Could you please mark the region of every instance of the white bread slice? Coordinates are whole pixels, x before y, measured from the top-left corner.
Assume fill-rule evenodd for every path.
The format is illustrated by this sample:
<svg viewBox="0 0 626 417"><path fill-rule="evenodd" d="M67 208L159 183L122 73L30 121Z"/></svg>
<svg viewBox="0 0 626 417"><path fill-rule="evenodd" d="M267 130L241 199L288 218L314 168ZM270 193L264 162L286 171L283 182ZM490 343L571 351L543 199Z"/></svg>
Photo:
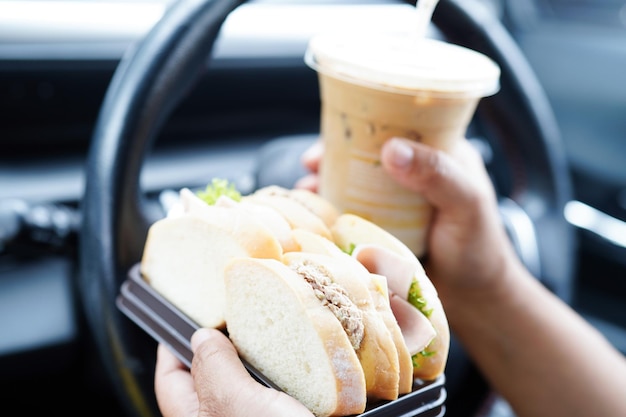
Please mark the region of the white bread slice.
<svg viewBox="0 0 626 417"><path fill-rule="evenodd" d="M399 368L397 351L392 337L382 318L376 309L366 283L369 273L355 268L350 259L334 257L329 255L300 252L290 252L283 255L283 262L294 270L312 270L324 274L345 290L351 301L361 310L365 331L360 345L356 351L365 375L368 399L373 400L393 400L398 398L399 376ZM358 272L366 273L365 277Z"/></svg>
<svg viewBox="0 0 626 417"><path fill-rule="evenodd" d="M330 228L332 235L332 240L345 252L350 253L356 244L369 243L376 243L406 257L415 257L412 251L401 241L393 235L374 223L360 216L349 213L343 213L337 217L336 221Z"/></svg>
<svg viewBox="0 0 626 417"><path fill-rule="evenodd" d="M297 228L292 230L292 236L296 244L296 251L303 252L324 254L332 256L342 257L345 255L349 256L331 240L325 237L306 229Z"/></svg>
<svg viewBox="0 0 626 417"><path fill-rule="evenodd" d="M340 213L338 209L330 202L316 193L306 189L292 189L290 192L290 196L294 199L298 201L314 213L323 220L325 224L329 227L335 222Z"/></svg>
<svg viewBox="0 0 626 417"><path fill-rule="evenodd" d="M289 189L278 186L272 185L260 189L255 192L257 194L279 195L288 197L298 202L310 211L322 219L329 228L333 224L340 213L336 207L326 199L316 193L306 189Z"/></svg>
<svg viewBox="0 0 626 417"><path fill-rule="evenodd" d="M243 205L239 204L209 205L188 189L183 188L180 192L180 203L182 210L175 215L171 214L167 217L186 216L195 216L230 233L251 253L253 257L278 259L282 252L282 247L276 232L270 229L271 223L265 222L257 216L252 215L249 211L243 209Z"/></svg>
<svg viewBox="0 0 626 417"><path fill-rule="evenodd" d="M225 328L224 311L225 306L223 276L223 267L229 259L236 256L258 257L280 259L282 251L275 237L264 228L254 228L254 222L245 221L243 217L232 212L227 215L222 208L215 217L184 215L161 219L152 224L148 232L140 267L143 278L157 291L202 327ZM219 220L219 226L213 222Z"/></svg>
<svg viewBox="0 0 626 417"><path fill-rule="evenodd" d="M348 254L344 252L333 242L309 231L301 229L297 229L292 232L301 252L324 254L342 259L351 264L351 268L358 272L369 292L374 306L387 328L393 340L397 352L399 373L398 388L398 396L412 391L413 385L413 363L402 333L390 306L387 284L385 277L369 273L366 268Z"/></svg>
<svg viewBox="0 0 626 417"><path fill-rule="evenodd" d="M247 258L237 258L230 261L225 270L226 306L227 330L232 341L241 356L287 393L300 401L317 416L349 415L362 413L366 405L366 390L364 374L354 349L339 321L327 307L317 298L310 285L294 271L279 261Z"/></svg>
<svg viewBox="0 0 626 417"><path fill-rule="evenodd" d="M283 215L293 229L300 228L306 229L330 239L332 235L328 227L322 218L310 210L300 202L281 192L282 188L278 187L275 192L272 192L276 187L268 187L260 189L249 195L242 197L242 202L253 202L257 204L268 205Z"/></svg>
<svg viewBox="0 0 626 417"><path fill-rule="evenodd" d="M292 234L291 226L284 217L278 211L271 207L266 205L257 204L249 200L239 202L225 196L221 196L217 199L216 206L228 207L245 210L251 216L258 220L262 224L266 226L276 237L282 247L283 251L288 251L297 250L297 246Z"/></svg>
<svg viewBox="0 0 626 417"><path fill-rule="evenodd" d="M436 290L415 254L397 238L387 231L370 221L352 214L341 214L331 228L331 233L336 244L345 251L349 252L356 246L362 244L372 244L379 245L393 252L414 263L415 267L415 277L427 302L426 308L430 311L428 318L436 331L436 335L423 354L419 353L413 356L413 377L431 381L444 371L449 352L450 336L449 326L446 315ZM399 295L406 298L408 294Z"/></svg>
<svg viewBox="0 0 626 417"><path fill-rule="evenodd" d="M339 210L329 201L313 191L300 188L288 189L288 196L292 198L317 215L328 227L332 226L339 215Z"/></svg>

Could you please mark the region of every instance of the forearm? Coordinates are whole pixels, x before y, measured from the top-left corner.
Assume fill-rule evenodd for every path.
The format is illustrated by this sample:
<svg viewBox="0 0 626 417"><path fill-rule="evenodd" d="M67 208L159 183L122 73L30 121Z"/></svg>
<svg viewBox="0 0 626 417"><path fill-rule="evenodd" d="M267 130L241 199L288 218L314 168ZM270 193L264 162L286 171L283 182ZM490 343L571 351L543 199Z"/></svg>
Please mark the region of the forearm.
<svg viewBox="0 0 626 417"><path fill-rule="evenodd" d="M565 417L598 415L605 416L626 416L626 360L600 334L567 306L544 288L522 268L516 265L510 268L502 279L508 283L500 289L500 294L473 295L465 299L465 306L460 299L449 307L449 316L453 330L489 381L509 402L520 417L535 416Z"/></svg>

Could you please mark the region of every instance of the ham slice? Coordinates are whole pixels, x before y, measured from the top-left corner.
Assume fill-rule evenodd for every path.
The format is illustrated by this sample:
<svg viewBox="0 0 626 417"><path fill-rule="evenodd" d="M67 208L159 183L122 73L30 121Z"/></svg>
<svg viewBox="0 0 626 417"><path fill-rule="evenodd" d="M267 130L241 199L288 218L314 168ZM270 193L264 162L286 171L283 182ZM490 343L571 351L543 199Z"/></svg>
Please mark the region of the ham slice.
<svg viewBox="0 0 626 417"><path fill-rule="evenodd" d="M386 277L390 291L399 295L406 299L408 296L410 287L417 271L417 265L411 260L396 253L382 246L374 244L359 244L353 250L352 255L372 273L382 275Z"/></svg>
<svg viewBox="0 0 626 417"><path fill-rule="evenodd" d="M400 327L404 339L410 354L412 356L426 348L436 335L436 331L429 319L425 316L416 308L407 301L396 294L392 292L390 295L390 302L392 310Z"/></svg>
<svg viewBox="0 0 626 417"><path fill-rule="evenodd" d="M351 254L372 273L386 277L389 293L389 297L392 310L401 330L409 352L413 355L423 350L433 339L436 335L436 331L428 318L418 309L407 301L409 291L414 279L424 273L419 263L413 259L409 259L377 244L358 244Z"/></svg>

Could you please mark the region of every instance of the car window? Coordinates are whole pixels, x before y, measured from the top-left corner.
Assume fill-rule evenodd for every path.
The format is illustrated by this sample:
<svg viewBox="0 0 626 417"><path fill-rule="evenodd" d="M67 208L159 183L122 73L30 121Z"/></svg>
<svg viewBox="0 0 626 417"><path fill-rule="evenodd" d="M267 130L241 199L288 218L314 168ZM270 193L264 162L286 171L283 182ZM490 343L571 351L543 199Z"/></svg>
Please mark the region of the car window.
<svg viewBox="0 0 626 417"><path fill-rule="evenodd" d="M618 27L624 27L626 20L626 8L624 2L619 0L544 0L539 3L546 14L549 14L558 19L563 19L599 25L608 25Z"/></svg>
<svg viewBox="0 0 626 417"><path fill-rule="evenodd" d="M566 213L572 223L581 228L578 280L581 308L592 315L626 326L626 317L621 313L626 294L623 269L626 256L626 245L619 239L611 239L611 233L626 233L626 85L624 78L626 71L626 3L620 0L547 0L521 1L507 0L502 2L504 19L536 73L554 109L569 162L576 203L571 205ZM626 347L623 336L615 336L622 342L622 351Z"/></svg>

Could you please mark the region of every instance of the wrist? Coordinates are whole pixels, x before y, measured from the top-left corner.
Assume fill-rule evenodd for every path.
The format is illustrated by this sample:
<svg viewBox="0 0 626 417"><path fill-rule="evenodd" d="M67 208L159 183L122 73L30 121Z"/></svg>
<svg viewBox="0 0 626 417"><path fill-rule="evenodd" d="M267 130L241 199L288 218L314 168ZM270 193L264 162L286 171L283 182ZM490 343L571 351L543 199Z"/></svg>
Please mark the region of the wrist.
<svg viewBox="0 0 626 417"><path fill-rule="evenodd" d="M481 277L470 277L469 272L465 284L461 287L457 285L453 288L441 288L440 293L448 319L453 330L474 333L476 326L488 325L492 317L500 316L512 306L524 301L527 286L529 282L536 281L514 254L501 253L500 259L492 261L489 271L482 271ZM485 317L491 318L486 321Z"/></svg>

